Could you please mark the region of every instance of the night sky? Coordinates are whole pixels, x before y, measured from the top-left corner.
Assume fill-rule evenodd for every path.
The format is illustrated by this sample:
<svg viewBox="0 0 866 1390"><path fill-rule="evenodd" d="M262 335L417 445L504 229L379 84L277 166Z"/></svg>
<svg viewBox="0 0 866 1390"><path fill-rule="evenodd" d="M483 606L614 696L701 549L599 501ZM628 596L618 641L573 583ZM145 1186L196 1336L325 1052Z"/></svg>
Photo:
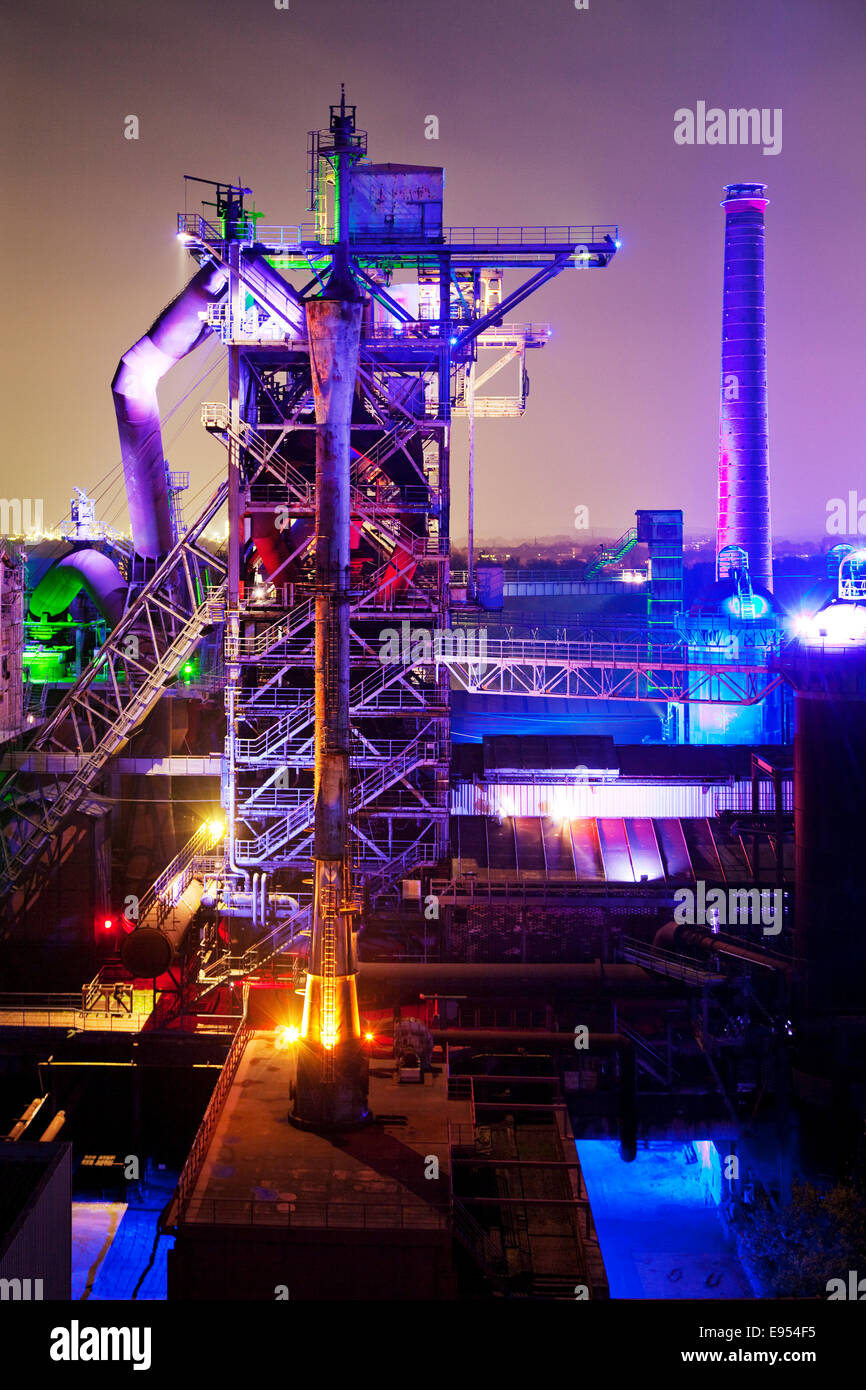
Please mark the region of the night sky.
<svg viewBox="0 0 866 1390"><path fill-rule="evenodd" d="M343 79L375 161L445 164L446 225L619 222L624 247L606 272L566 272L521 308L516 317L552 323L551 345L529 358L531 394L524 419L478 424L477 533L514 539L571 533L575 505L588 505L594 531L625 531L636 507L683 507L687 531L709 531L715 518L724 183L763 180L771 199L767 220L771 461L775 536L823 536L828 500L856 488L866 498L864 378L864 68L866 5L859 0L595 0L580 12L570 0L295 0L283 11L270 0L52 0L3 6L4 450L2 492L44 498L46 525L66 516L73 483L92 485L116 468L120 456L109 384L118 360L196 268L174 237L175 215L184 205L183 173L248 183L267 223L304 221L306 132L325 125ZM783 108L783 150L674 144L674 110L700 101L711 107ZM170 465L193 472L193 493L224 467L224 451L200 429L196 401L225 399L225 372L208 377L165 429ZM160 401L168 410L217 356L214 343L166 378ZM465 535L465 425L455 434L453 533ZM122 489L105 492L103 518L127 526ZM124 139L124 116L139 116L140 140ZM439 116L440 139L424 140L424 118Z"/></svg>

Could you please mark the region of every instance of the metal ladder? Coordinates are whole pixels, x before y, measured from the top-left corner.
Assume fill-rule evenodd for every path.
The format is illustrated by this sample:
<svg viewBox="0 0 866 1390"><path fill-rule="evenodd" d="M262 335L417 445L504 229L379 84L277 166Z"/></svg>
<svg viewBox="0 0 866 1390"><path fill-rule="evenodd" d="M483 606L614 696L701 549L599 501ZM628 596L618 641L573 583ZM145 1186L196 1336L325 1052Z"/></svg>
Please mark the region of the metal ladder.
<svg viewBox="0 0 866 1390"><path fill-rule="evenodd" d="M323 1080L332 1082L334 1075L334 1063L333 1048L336 1041L336 953L338 910L336 885L332 883L322 887L320 903L322 932L320 1034L325 1050L323 1061Z"/></svg>

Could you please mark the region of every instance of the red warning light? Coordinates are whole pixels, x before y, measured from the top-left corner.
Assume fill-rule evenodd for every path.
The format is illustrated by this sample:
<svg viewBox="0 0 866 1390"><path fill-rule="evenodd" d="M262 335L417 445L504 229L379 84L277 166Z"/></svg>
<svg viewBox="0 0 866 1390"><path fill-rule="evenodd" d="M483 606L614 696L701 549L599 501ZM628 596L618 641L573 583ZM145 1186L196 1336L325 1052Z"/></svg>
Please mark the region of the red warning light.
<svg viewBox="0 0 866 1390"><path fill-rule="evenodd" d="M110 931L113 926L113 920L110 918L106 918L103 923L103 926L106 931Z"/></svg>

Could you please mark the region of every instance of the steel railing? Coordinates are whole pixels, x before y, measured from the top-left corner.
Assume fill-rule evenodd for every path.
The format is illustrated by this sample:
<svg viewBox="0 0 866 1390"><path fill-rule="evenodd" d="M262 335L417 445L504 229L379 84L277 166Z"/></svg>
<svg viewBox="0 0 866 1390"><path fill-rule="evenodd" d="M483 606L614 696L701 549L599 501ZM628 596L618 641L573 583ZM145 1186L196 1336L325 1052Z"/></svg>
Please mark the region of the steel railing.
<svg viewBox="0 0 866 1390"><path fill-rule="evenodd" d="M539 225L444 227L438 236L410 236L405 233L373 229L354 233L351 238L354 244L403 241L434 244L511 246L605 244L615 247L619 239L617 224L581 224L562 226ZM299 250L304 246L323 248L331 244L319 241L319 230L316 223L273 225L257 225L249 218L234 230L234 238L245 244L259 243L264 246ZM177 232L180 237L213 245L223 244L226 239L222 228L197 213L178 213Z"/></svg>
<svg viewBox="0 0 866 1390"><path fill-rule="evenodd" d="M242 1225L273 1225L311 1229L396 1230L439 1230L445 1232L450 1229L450 1214L447 1206L415 1202L296 1202L276 1200L220 1198L195 1198L186 1204L177 1222Z"/></svg>
<svg viewBox="0 0 866 1390"><path fill-rule="evenodd" d="M181 1221L195 1187L210 1138L252 1032L248 1025L243 1022L235 1034L184 1167L180 1175L174 1198L177 1205L177 1220Z"/></svg>

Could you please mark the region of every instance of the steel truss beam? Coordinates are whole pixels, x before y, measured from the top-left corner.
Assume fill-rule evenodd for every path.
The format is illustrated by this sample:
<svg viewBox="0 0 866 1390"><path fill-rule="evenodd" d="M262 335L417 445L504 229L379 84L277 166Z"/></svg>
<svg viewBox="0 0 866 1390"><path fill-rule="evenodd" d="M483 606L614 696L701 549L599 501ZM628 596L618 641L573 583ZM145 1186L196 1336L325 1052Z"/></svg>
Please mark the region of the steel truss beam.
<svg viewBox="0 0 866 1390"><path fill-rule="evenodd" d="M680 703L752 705L760 702L784 683L784 676L763 666L741 663L683 662L678 647L675 659L657 648L649 658L645 645L493 640L479 656L443 655L439 660L447 665L458 686L468 692L614 700L641 700Z"/></svg>

